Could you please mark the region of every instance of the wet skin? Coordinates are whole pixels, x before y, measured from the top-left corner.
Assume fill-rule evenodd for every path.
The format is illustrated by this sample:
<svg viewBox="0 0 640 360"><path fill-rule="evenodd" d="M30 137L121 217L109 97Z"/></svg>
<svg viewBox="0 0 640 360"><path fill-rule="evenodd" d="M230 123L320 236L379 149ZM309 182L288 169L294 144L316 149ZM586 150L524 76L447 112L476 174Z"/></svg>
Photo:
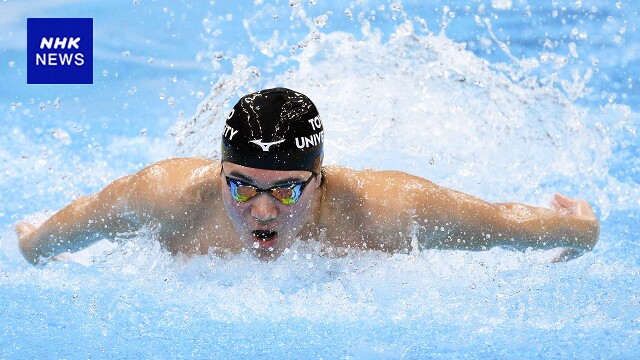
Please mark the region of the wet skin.
<svg viewBox="0 0 640 360"><path fill-rule="evenodd" d="M207 159L187 158L166 160L151 165L137 173L115 181L99 193L81 198L59 211L37 228L29 223L21 222L16 225L20 248L26 259L33 263L85 247L100 239L114 239L135 235L140 228L152 229L163 246L175 254L234 254L247 250L260 259L275 259L297 238L319 240L327 252L349 248L382 250L390 252L409 251L414 237L423 248L481 250L503 245L518 249L533 249L567 248L566 254L573 256L592 249L599 237L599 222L587 202L556 195L549 209L514 203L488 203L469 195L439 186L425 179L397 171L354 170L338 166L328 166L306 186L299 201L292 205L282 204L268 193L260 193L248 201L238 203L231 195L225 176L241 180L264 189L289 181L306 181L313 174L308 171L278 171L255 169L225 162L223 171L221 164Z"/></svg>

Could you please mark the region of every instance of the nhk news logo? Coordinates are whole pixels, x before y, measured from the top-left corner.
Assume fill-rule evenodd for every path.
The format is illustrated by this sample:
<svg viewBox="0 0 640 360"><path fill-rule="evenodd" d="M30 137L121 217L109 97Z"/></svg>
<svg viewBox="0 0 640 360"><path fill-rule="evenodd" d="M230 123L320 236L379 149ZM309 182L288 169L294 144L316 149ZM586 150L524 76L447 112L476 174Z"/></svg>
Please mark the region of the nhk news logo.
<svg viewBox="0 0 640 360"><path fill-rule="evenodd" d="M27 54L28 58L27 77L27 84L93 84L93 19L89 18L27 18Z"/></svg>

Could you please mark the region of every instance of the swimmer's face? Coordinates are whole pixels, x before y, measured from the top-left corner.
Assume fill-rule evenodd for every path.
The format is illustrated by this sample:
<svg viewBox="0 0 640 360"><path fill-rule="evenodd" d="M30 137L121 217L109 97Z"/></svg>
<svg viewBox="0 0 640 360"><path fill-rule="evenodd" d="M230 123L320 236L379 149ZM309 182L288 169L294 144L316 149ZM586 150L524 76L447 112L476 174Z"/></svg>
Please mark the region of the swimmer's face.
<svg viewBox="0 0 640 360"><path fill-rule="evenodd" d="M288 248L300 233L308 218L321 182L320 175L314 177L310 171L287 171L265 170L246 167L224 161L221 175L222 197L229 216L245 247L262 259L277 258ZM236 190L236 196L246 195L247 192L252 195L250 186L238 188L238 186L248 185L261 189L265 189L298 183L302 183L309 182L303 187L299 198L292 204L285 204L280 201L269 192L260 192L245 201L239 201L232 195L232 191ZM285 188L274 195L281 197L290 191ZM232 184L228 183L227 178L231 180ZM291 202L284 198L283 202Z"/></svg>

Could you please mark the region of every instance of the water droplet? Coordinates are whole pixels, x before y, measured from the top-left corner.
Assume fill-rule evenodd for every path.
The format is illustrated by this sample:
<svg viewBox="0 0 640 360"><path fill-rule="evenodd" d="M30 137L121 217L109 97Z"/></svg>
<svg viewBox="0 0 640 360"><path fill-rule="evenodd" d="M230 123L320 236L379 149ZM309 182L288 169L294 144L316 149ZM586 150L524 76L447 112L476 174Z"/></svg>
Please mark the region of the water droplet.
<svg viewBox="0 0 640 360"><path fill-rule="evenodd" d="M56 129L52 131L52 133L53 137L61 143L65 145L69 145L71 143L71 139L68 133L65 131L61 129Z"/></svg>
<svg viewBox="0 0 640 360"><path fill-rule="evenodd" d="M328 20L328 16L325 14L319 16L314 19L315 24L319 27L323 27L326 26Z"/></svg>

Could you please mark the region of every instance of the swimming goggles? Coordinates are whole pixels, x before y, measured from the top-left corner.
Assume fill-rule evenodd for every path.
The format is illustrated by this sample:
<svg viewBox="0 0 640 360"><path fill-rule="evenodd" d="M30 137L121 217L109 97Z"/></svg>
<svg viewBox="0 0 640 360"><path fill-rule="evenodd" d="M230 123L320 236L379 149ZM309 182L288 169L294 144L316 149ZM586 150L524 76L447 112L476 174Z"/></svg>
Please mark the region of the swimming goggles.
<svg viewBox="0 0 640 360"><path fill-rule="evenodd" d="M283 204L288 205L292 205L299 201L303 190L315 176L314 174L307 180L303 182L294 182L282 185L278 185L267 189L262 189L243 181L225 176L228 185L232 196L237 202L246 202L260 193L266 192L271 194L276 199Z"/></svg>

